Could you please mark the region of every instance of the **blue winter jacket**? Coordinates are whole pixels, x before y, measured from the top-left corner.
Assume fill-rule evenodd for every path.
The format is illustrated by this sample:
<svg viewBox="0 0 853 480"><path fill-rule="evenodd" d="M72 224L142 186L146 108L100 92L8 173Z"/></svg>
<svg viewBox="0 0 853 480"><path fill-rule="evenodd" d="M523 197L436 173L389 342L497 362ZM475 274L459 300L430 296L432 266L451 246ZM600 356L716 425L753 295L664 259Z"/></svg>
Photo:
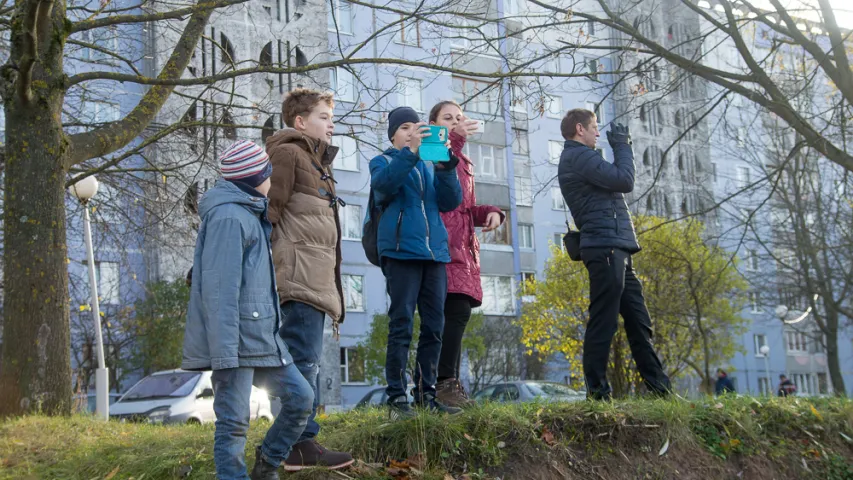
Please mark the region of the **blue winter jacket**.
<svg viewBox="0 0 853 480"><path fill-rule="evenodd" d="M268 200L257 193L253 194L228 181L221 180L200 200L199 211L202 221L198 234L194 258L190 299L184 337L182 369L191 370L215 370L240 367L277 367L292 361L284 343L277 334L280 316L270 244L271 224L267 218Z"/></svg>
<svg viewBox="0 0 853 480"><path fill-rule="evenodd" d="M455 169L447 170L436 169L432 162L424 162L407 147L400 150L390 148L370 161L371 185L374 192L376 204L383 208L378 228L378 249L380 257L387 257L402 260L430 260L448 264L451 260L448 246L448 235L439 213L453 211L462 202L462 193Z"/></svg>
<svg viewBox="0 0 853 480"><path fill-rule="evenodd" d="M617 248L625 250L632 254L640 251L631 216L623 195L630 192L634 189L635 170L631 145L621 143L614 146L614 164L606 162L597 151L579 142L568 140L565 144L558 169L558 179L562 194L580 231L580 248Z"/></svg>

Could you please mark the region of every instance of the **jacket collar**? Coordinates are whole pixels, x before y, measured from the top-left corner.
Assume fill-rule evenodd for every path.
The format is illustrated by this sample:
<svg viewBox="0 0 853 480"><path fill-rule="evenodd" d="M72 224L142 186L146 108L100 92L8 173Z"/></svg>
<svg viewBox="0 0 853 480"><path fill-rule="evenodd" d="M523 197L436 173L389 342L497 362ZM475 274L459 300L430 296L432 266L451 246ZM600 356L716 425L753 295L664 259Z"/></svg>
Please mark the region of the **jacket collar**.
<svg viewBox="0 0 853 480"><path fill-rule="evenodd" d="M577 147L582 147L589 148L588 146L580 142L573 140L566 140L564 144L564 148Z"/></svg>

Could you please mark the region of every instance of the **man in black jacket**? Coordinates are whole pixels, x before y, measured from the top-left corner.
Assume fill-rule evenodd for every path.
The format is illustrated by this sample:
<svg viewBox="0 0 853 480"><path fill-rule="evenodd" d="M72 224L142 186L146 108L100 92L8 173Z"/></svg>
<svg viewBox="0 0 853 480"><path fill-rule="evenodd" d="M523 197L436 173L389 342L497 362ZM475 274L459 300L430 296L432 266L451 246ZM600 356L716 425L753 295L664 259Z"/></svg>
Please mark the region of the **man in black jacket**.
<svg viewBox="0 0 853 480"><path fill-rule="evenodd" d="M648 390L654 394L665 395L671 391L671 384L651 343L652 333L651 319L643 296L642 286L633 269L632 255L640 250L633 224L624 196L633 190L635 173L630 135L627 128L619 124L612 126L607 136L614 153L614 164L606 162L595 149L599 132L595 114L589 110L576 109L568 111L561 124L561 133L566 140L559 164L558 177L562 194L580 231L581 258L588 271L590 280L590 296L589 319L585 333L583 349L583 365L588 397L595 399L608 399L611 395L611 388L605 376L611 342L618 328L618 315L622 315L632 355Z"/></svg>

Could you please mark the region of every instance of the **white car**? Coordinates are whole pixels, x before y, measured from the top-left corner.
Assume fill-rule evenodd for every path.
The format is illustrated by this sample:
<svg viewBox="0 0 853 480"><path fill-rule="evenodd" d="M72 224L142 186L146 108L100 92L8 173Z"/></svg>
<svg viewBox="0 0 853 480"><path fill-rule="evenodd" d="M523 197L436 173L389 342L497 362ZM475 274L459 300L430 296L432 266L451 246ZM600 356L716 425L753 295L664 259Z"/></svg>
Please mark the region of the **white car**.
<svg viewBox="0 0 853 480"><path fill-rule="evenodd" d="M144 378L131 388L115 403L110 406L110 418L116 420L155 423L206 423L216 421L213 406L214 397L211 379L211 371L200 372L180 370L171 370L154 373ZM250 419L262 418L269 421L273 421L269 398L266 392L253 386L250 399L251 410Z"/></svg>

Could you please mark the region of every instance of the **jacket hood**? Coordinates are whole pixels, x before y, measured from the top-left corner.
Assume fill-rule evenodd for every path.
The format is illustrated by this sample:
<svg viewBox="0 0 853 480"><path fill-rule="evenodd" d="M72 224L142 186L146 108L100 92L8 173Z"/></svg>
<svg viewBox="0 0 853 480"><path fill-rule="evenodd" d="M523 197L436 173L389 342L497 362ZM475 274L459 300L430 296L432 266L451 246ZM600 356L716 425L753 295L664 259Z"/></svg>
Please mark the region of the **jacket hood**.
<svg viewBox="0 0 853 480"><path fill-rule="evenodd" d="M214 187L206 192L199 203L199 215L202 219L215 207L225 204L236 204L241 205L258 215L263 214L267 206L267 199L264 197L259 197L250 195L231 182L219 179Z"/></svg>
<svg viewBox="0 0 853 480"><path fill-rule="evenodd" d="M302 132L293 128L288 127L281 130L271 137L267 139L266 144L267 151L283 144L293 144L309 153L324 166L328 166L332 163L339 151L339 147L330 144L324 140L316 139L306 135Z"/></svg>

